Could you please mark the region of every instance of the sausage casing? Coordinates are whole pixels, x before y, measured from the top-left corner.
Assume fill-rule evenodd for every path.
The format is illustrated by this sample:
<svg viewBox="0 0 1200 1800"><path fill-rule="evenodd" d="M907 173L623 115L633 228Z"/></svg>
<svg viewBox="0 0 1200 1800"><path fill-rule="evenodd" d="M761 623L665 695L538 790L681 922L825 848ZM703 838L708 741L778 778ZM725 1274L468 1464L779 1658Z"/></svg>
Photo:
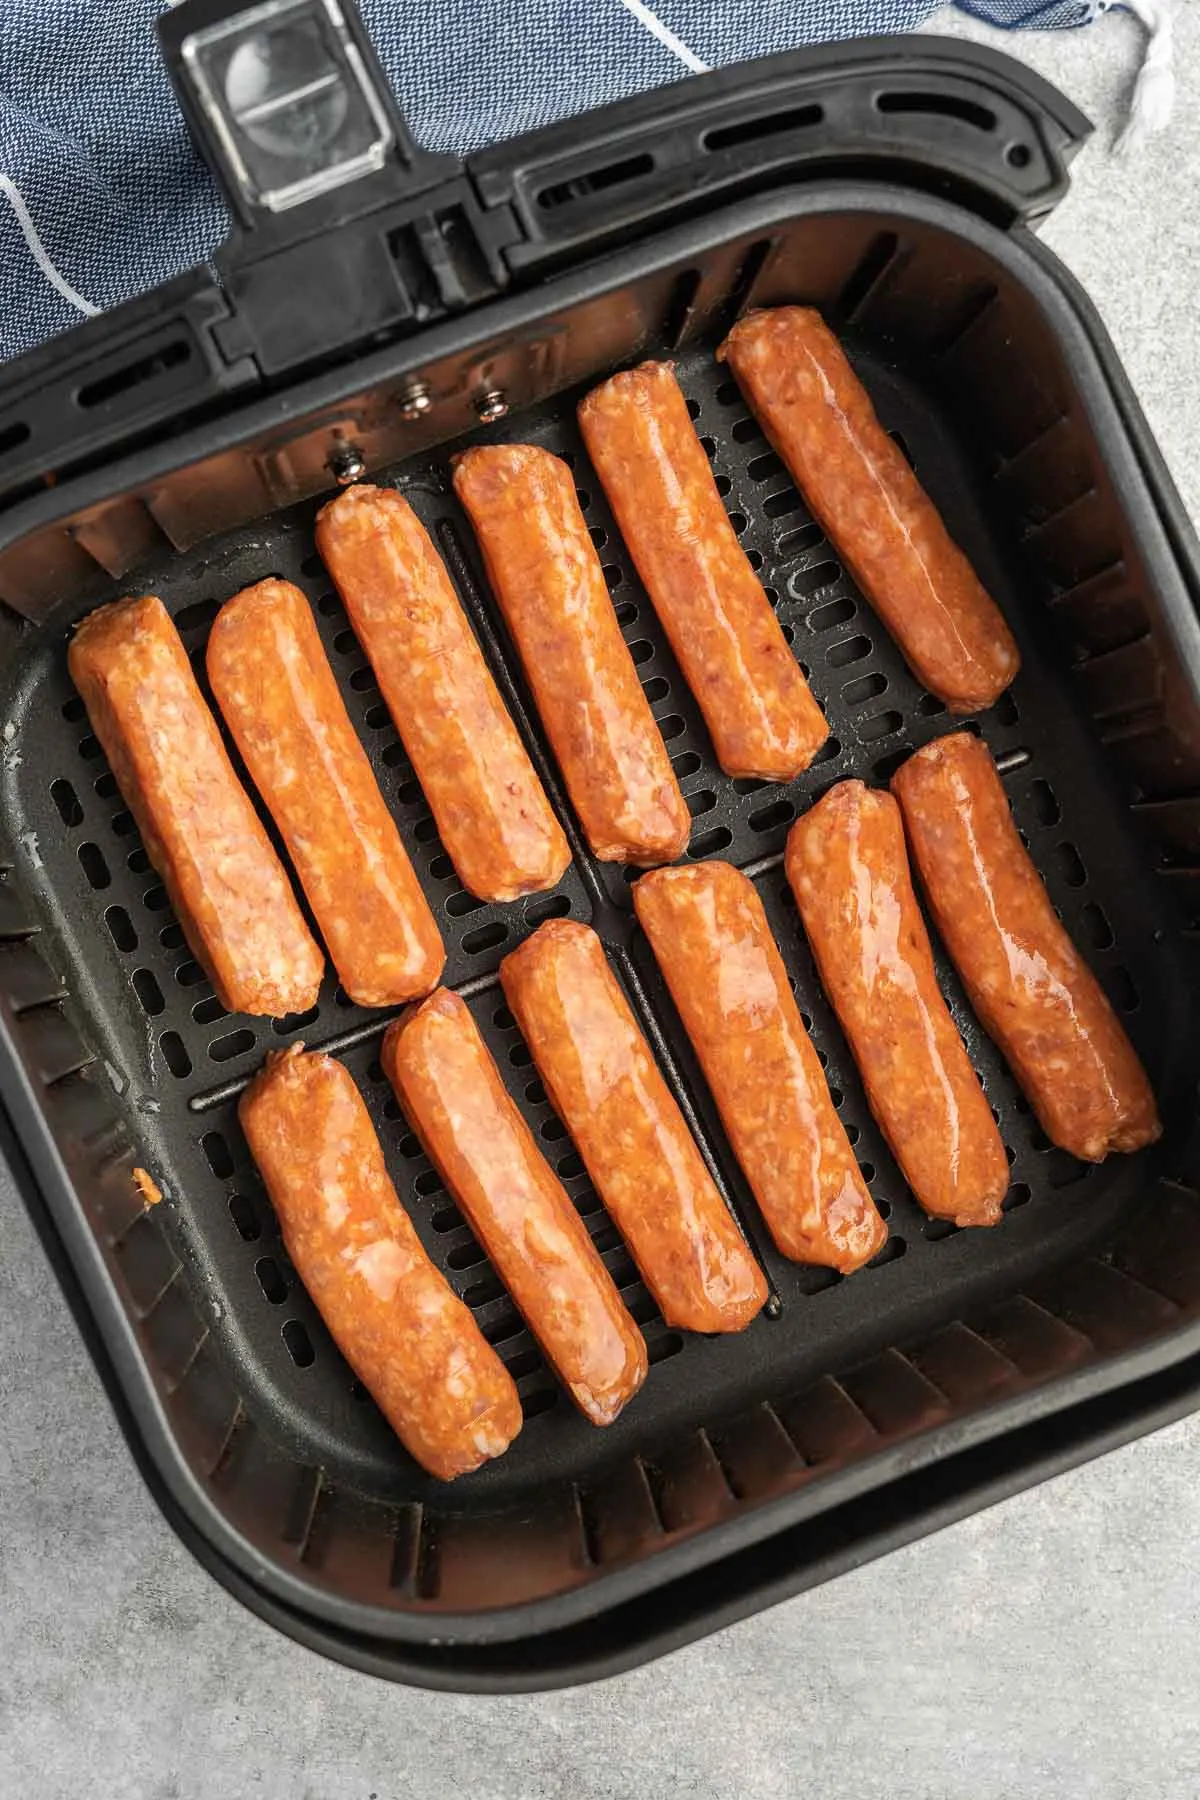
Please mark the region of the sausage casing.
<svg viewBox="0 0 1200 1800"><path fill-rule="evenodd" d="M727 515L682 392L668 363L648 362L614 376L584 397L578 416L585 443L643 583L704 717L721 767L729 776L788 781L807 768L830 731Z"/></svg>
<svg viewBox="0 0 1200 1800"><path fill-rule="evenodd" d="M569 846L493 678L440 557L412 507L395 491L357 484L326 505L317 517L316 542L374 671L403 745L431 808L443 844L465 888L482 899L500 903L555 885L570 864Z"/></svg>
<svg viewBox="0 0 1200 1800"><path fill-rule="evenodd" d="M289 582L270 578L244 590L225 603L214 622L207 651L207 667L213 691L249 771L287 846L346 993L360 1005L393 1005L427 992L437 983L446 957L440 933L347 712L305 596Z"/></svg>
<svg viewBox="0 0 1200 1800"><path fill-rule="evenodd" d="M957 733L932 742L905 762L891 782L901 805L911 848L934 919L978 1016L1009 1062L1048 1138L1082 1160L1098 1161L1111 1151L1133 1151L1157 1139L1161 1129L1150 1084L1097 979L1079 955L1055 913L1044 886L1014 824L1003 786L987 746L970 733Z"/></svg>
<svg viewBox="0 0 1200 1800"><path fill-rule="evenodd" d="M887 1229L873 1202L832 1101L821 1065L806 1031L760 899L750 880L725 862L708 862L646 874L632 888L635 907L717 1104L727 1134L779 1251L793 1260L852 1272L873 1257L886 1241Z"/></svg>
<svg viewBox="0 0 1200 1800"><path fill-rule="evenodd" d="M500 964L501 984L552 1103L565 1123L602 1201L618 1226L667 1324L702 1332L740 1331L758 1312L768 1298L765 1278L722 1198L655 1061L594 931L571 920L547 921Z"/></svg>
<svg viewBox="0 0 1200 1800"><path fill-rule="evenodd" d="M647 1368L647 1349L571 1200L545 1160L510 1096L463 1000L441 988L390 1026L383 1043L382 1064L404 1112L555 1370L586 1417L597 1426L611 1423L643 1382Z"/></svg>
<svg viewBox="0 0 1200 1800"><path fill-rule="evenodd" d="M136 820L149 859L161 877L191 949L209 975L221 1003L230 1011L277 1016L308 1009L316 1002L324 967L322 955L306 926L285 870L232 766L215 721L199 689L181 639L159 598L122 599L96 610L82 622L69 647L68 666L124 798Z"/></svg>
<svg viewBox="0 0 1200 1800"><path fill-rule="evenodd" d="M836 337L812 308L787 307L751 314L737 324L717 354L729 364L752 409L831 542L925 686L955 712L970 712L991 706L1017 673L1020 656L1004 618L948 532L899 447L886 433Z"/></svg>
<svg viewBox="0 0 1200 1800"><path fill-rule="evenodd" d="M791 828L785 866L824 988L834 1006L861 1073L868 1102L913 1193L928 1213L963 1226L995 1224L1008 1183L1007 1159L992 1112L938 986L929 939L912 886L899 807L890 795L849 780L837 785Z"/></svg>
<svg viewBox="0 0 1200 1800"><path fill-rule="evenodd" d="M521 1429L521 1411L516 1386L465 1307L430 1260L397 1197L367 1110L347 1069L326 1055L305 1053L298 1044L271 1057L239 1101L239 1119L279 1219L286 1251L346 1359L414 1458L436 1477L448 1480L500 1455Z"/></svg>
<svg viewBox="0 0 1200 1800"><path fill-rule="evenodd" d="M598 859L650 864L669 861L682 854L690 832L690 816L619 626L567 465L542 449L522 444L472 447L457 459L453 484L480 541L492 586L517 648L547 734L590 846Z"/></svg>

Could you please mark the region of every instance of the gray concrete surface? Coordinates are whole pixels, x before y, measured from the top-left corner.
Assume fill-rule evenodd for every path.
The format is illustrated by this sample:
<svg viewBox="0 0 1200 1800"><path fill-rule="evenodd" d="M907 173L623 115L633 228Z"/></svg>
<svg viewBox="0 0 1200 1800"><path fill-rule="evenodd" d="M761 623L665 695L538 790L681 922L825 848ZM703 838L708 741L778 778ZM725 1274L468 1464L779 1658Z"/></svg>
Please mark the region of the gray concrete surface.
<svg viewBox="0 0 1200 1800"><path fill-rule="evenodd" d="M6 1186L0 1193L0 1794L7 1800L528 1800L768 1800L849 1795L859 1800L1193 1799L1200 1790L1200 1419L1193 1419L637 1673L579 1691L513 1700L450 1698L392 1688L325 1663L253 1620L200 1571L159 1518L133 1467L33 1236ZM1109 161L1105 147L1135 63L1135 27L1116 15L1088 33L1005 39L1101 121L1099 140L1078 162L1075 189L1045 234L1094 294L1194 513L1200 510L1199 214L1194 189L1200 162L1200 16L1189 2L1179 18L1181 101L1174 127L1130 165ZM982 29L938 17L947 29L983 37Z"/></svg>

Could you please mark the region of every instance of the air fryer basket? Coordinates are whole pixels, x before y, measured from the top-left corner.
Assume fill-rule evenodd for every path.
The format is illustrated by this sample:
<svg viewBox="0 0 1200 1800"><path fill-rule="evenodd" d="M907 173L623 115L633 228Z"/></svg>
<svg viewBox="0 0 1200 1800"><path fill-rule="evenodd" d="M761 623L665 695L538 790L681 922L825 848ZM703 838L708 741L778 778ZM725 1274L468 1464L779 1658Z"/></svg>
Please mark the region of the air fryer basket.
<svg viewBox="0 0 1200 1800"><path fill-rule="evenodd" d="M29 487L0 518L0 591L10 608L0 776L0 1087L31 1204L64 1261L137 1451L179 1528L221 1578L280 1625L361 1666L446 1685L535 1685L616 1666L863 1555L1099 1442L1103 1395L1127 1390L1132 1417L1154 1371L1184 1373L1200 1349L1195 906L1200 826L1200 645L1189 544L1086 302L1026 233L886 174L787 185L617 242L600 224L586 269L556 249L535 282L332 367L138 445L119 440L55 489ZM746 308L802 299L817 304L843 336L876 404L1015 628L1025 662L1011 693L976 723L997 756L1022 831L1068 927L1090 957L1152 1073L1166 1128L1154 1150L1089 1169L1047 1144L942 957L943 983L998 1117L1013 1167L1005 1220L995 1232L963 1232L921 1214L883 1144L814 973L780 867L789 822L837 779L885 780L905 754L952 724L912 676L806 511L711 350ZM448 479L449 457L471 438L537 441L570 459L622 625L696 820L689 856L732 859L756 880L852 1139L892 1233L876 1264L850 1280L787 1263L771 1249L630 911L628 872L593 861L575 832L575 865L553 893L491 907L460 890L364 659L313 549L312 520L334 469L397 484L433 531L568 830L575 828ZM208 625L225 596L271 572L296 581L312 599L334 670L447 938L448 968L647 1336L653 1368L640 1398L604 1433L574 1414L389 1094L377 1061L385 1018L350 1004L329 978L314 1014L275 1022L226 1016L185 945L66 674L66 635L84 610L121 591L160 593L201 673ZM345 1367L289 1265L236 1121L236 1096L267 1051L299 1039L341 1054L360 1084L421 1237L517 1378L527 1424L505 1458L447 1489L417 1472ZM664 1326L545 1099L496 983L499 959L543 918L572 915L598 928L773 1285L769 1313L734 1340L687 1337ZM644 355L672 356L734 521L832 724L819 762L788 788L724 778L580 448L573 406L590 383ZM595 205L587 180L554 182L551 212ZM166 1198L147 1211L130 1178L135 1163L151 1169ZM159 320L144 384L173 367ZM481 428L475 411L500 396L508 416ZM512 149L535 167L551 135ZM760 96L770 63L738 92Z"/></svg>

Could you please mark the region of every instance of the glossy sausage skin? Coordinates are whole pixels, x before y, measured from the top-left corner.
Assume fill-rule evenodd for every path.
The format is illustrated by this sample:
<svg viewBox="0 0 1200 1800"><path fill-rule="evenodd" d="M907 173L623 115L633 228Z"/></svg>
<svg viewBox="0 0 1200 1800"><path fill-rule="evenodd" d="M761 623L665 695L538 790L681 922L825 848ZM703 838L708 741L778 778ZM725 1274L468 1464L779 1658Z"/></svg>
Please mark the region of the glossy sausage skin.
<svg viewBox="0 0 1200 1800"><path fill-rule="evenodd" d="M450 1480L501 1454L521 1429L521 1411L515 1385L467 1310L429 1259L397 1197L367 1110L347 1070L328 1056L305 1053L298 1044L271 1057L239 1101L239 1119L279 1220L287 1253L346 1359L413 1457L439 1479Z"/></svg>
<svg viewBox="0 0 1200 1800"><path fill-rule="evenodd" d="M453 483L481 544L491 583L517 648L547 734L591 848L599 859L647 865L673 860L684 851L690 830L690 816L619 626L567 465L540 448L518 445L472 447L457 459Z"/></svg>
<svg viewBox="0 0 1200 1800"><path fill-rule="evenodd" d="M838 340L813 308L786 307L749 315L736 325L717 355L727 361L758 420L847 568L902 650L917 677L955 713L973 712L992 705L1017 674L1020 656L1005 621L946 528L898 446L883 429Z"/></svg>
<svg viewBox="0 0 1200 1800"><path fill-rule="evenodd" d="M440 933L341 697L305 595L288 582L270 578L238 593L221 608L210 633L206 664L213 692L249 771L287 846L346 993L364 1007L396 1004L428 992L438 981L446 957Z"/></svg>
<svg viewBox="0 0 1200 1800"><path fill-rule="evenodd" d="M423 525L407 502L395 491L356 484L324 507L317 520L316 541L374 671L400 737L432 811L443 844L465 889L485 900L501 903L557 884L570 862L569 848L444 567Z"/></svg>
<svg viewBox="0 0 1200 1800"><path fill-rule="evenodd" d="M1161 1129L1152 1092L1143 1069L1098 982L1069 939L1014 825L1003 786L987 747L972 734L958 733L935 741L911 757L892 779L931 912L981 1022L1002 1050L1050 1141L1086 1161L1100 1161L1111 1151L1134 1151L1157 1139Z"/></svg>
<svg viewBox="0 0 1200 1800"><path fill-rule="evenodd" d="M830 731L729 519L670 364L651 361L611 378L586 396L578 411L585 443L643 583L704 717L721 767L729 776L788 781L807 768Z"/></svg>
<svg viewBox="0 0 1200 1800"><path fill-rule="evenodd" d="M758 894L748 878L724 862L704 862L696 866L652 872L633 885L634 905L720 1112L726 1131L779 1251L795 1261L852 1272L874 1257L888 1236L836 1113L818 1057L805 1029Z"/></svg>
<svg viewBox="0 0 1200 1800"><path fill-rule="evenodd" d="M899 807L890 795L847 780L834 788L791 828L785 868L822 981L858 1063L869 1104L914 1195L927 1212L962 1226L996 1224L1008 1182L1007 1158L987 1100L937 984L929 939L912 886Z"/></svg>
<svg viewBox="0 0 1200 1800"><path fill-rule="evenodd" d="M390 1025L383 1044L382 1063L404 1112L556 1372L582 1412L594 1425L609 1425L641 1385L647 1370L647 1348L568 1195L546 1162L506 1090L467 1007L459 997L442 988Z"/></svg>
<svg viewBox="0 0 1200 1800"><path fill-rule="evenodd" d="M316 1002L324 967L322 955L307 928L287 876L231 764L216 723L198 687L184 646L160 599L124 599L101 608L84 619L69 646L68 665L126 803L134 815L148 856L163 881L190 947L210 977L220 1002L230 1011L276 1016L309 1009Z"/></svg>
<svg viewBox="0 0 1200 1800"><path fill-rule="evenodd" d="M741 1330L761 1310L768 1293L765 1278L725 1204L652 1055L594 931L569 919L546 922L500 964L503 989L550 1099L577 1147L599 1196L619 1228L665 1320L675 1327L709 1333Z"/></svg>

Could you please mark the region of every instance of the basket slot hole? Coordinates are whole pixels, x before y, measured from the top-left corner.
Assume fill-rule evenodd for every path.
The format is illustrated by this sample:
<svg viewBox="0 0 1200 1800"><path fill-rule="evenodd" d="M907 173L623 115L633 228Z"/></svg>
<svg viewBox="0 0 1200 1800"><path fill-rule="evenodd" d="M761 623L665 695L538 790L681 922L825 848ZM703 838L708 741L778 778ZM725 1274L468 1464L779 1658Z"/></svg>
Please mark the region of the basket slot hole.
<svg viewBox="0 0 1200 1800"><path fill-rule="evenodd" d="M487 903L464 890L460 891L449 896L445 903L445 909L448 915L456 918L466 916L483 908Z"/></svg>
<svg viewBox="0 0 1200 1800"><path fill-rule="evenodd" d="M733 833L725 826L718 826L693 838L689 847L688 854L691 859L700 859L717 853L728 848L733 840Z"/></svg>
<svg viewBox="0 0 1200 1800"><path fill-rule="evenodd" d="M947 710L945 704L941 699L930 693L923 693L917 703L917 713L924 717L933 717L943 715Z"/></svg>
<svg viewBox="0 0 1200 1800"><path fill-rule="evenodd" d="M169 898L166 888L161 884L157 884L144 892L142 897L144 906L149 910L153 912L165 910L169 905Z"/></svg>
<svg viewBox="0 0 1200 1800"><path fill-rule="evenodd" d="M702 759L698 753L688 750L679 753L671 759L673 769L677 778L681 780L685 779L698 771L702 768Z"/></svg>
<svg viewBox="0 0 1200 1800"><path fill-rule="evenodd" d="M826 654L826 664L832 668L841 668L863 659L871 653L871 641L861 633L833 644Z"/></svg>
<svg viewBox="0 0 1200 1800"><path fill-rule="evenodd" d="M444 1192L445 1188L443 1180L437 1170L431 1168L421 1171L414 1180L414 1190L423 1197L427 1197Z"/></svg>
<svg viewBox="0 0 1200 1800"><path fill-rule="evenodd" d="M450 1251L446 1258L447 1267L457 1273L477 1266L486 1261L486 1253L478 1242L472 1238L467 1243L457 1246Z"/></svg>
<svg viewBox="0 0 1200 1800"><path fill-rule="evenodd" d="M358 649L358 642L354 632L350 627L337 632L333 637L332 644L333 650L340 655L348 654Z"/></svg>
<svg viewBox="0 0 1200 1800"><path fill-rule="evenodd" d="M204 1134L201 1139L201 1146L213 1174L219 1179L226 1179L232 1175L234 1170L234 1161L225 1137L219 1131L213 1130Z"/></svg>
<svg viewBox="0 0 1200 1800"><path fill-rule="evenodd" d="M382 762L389 767L408 767L407 754L402 743L397 739L383 748L380 753Z"/></svg>
<svg viewBox="0 0 1200 1800"><path fill-rule="evenodd" d="M784 464L775 452L769 451L751 459L746 466L746 473L753 482L758 483L784 472Z"/></svg>
<svg viewBox="0 0 1200 1800"><path fill-rule="evenodd" d="M62 822L68 828L77 826L83 819L83 809L75 790L71 783L65 779L59 779L52 784L50 790L51 797Z"/></svg>
<svg viewBox="0 0 1200 1800"><path fill-rule="evenodd" d="M464 936L461 946L467 955L480 954L503 943L508 935L508 927L504 922L496 920Z"/></svg>
<svg viewBox="0 0 1200 1800"><path fill-rule="evenodd" d="M886 710L868 716L858 722L857 731L860 741L864 743L873 743L900 729L903 723L903 716L898 711Z"/></svg>
<svg viewBox="0 0 1200 1800"><path fill-rule="evenodd" d="M373 669L368 664L355 669L349 676L348 681L351 690L360 693L373 692L378 690L378 686Z"/></svg>
<svg viewBox="0 0 1200 1800"><path fill-rule="evenodd" d="M315 1352L306 1329L300 1320L290 1320L285 1322L282 1328L282 1337L292 1361L297 1367L306 1368L312 1365L315 1359Z"/></svg>
<svg viewBox="0 0 1200 1800"><path fill-rule="evenodd" d="M623 629L637 620L639 613L639 609L636 603L632 601L626 601L614 606L614 613L618 623Z"/></svg>
<svg viewBox="0 0 1200 1800"><path fill-rule="evenodd" d="M499 1005L492 1014L492 1023L497 1029L507 1031L512 1030L515 1026L515 1019L509 1008L505 1005Z"/></svg>
<svg viewBox="0 0 1200 1800"><path fill-rule="evenodd" d="M139 845L126 856L126 865L129 871L134 874L143 874L149 871L150 865L149 858L144 848Z"/></svg>
<svg viewBox="0 0 1200 1800"><path fill-rule="evenodd" d="M200 985L207 979L206 972L200 963L194 959L188 959L174 970L174 979L178 985L187 988Z"/></svg>
<svg viewBox="0 0 1200 1800"><path fill-rule="evenodd" d="M618 564L612 563L602 564L602 574L610 594L620 587L624 581L624 572Z"/></svg>
<svg viewBox="0 0 1200 1800"><path fill-rule="evenodd" d="M215 599L209 599L192 603L181 609L174 619L176 629L182 634L209 626L219 612L221 603Z"/></svg>
<svg viewBox="0 0 1200 1800"><path fill-rule="evenodd" d="M218 1063L228 1061L253 1049L256 1042L255 1033L246 1027L223 1036L210 1042L208 1049L209 1058Z"/></svg>
<svg viewBox="0 0 1200 1800"><path fill-rule="evenodd" d="M433 1212L430 1219L431 1228L437 1234L442 1235L462 1227L463 1217L456 1205L448 1204Z"/></svg>
<svg viewBox="0 0 1200 1800"><path fill-rule="evenodd" d="M509 1356L504 1358L505 1366L513 1380L518 1382L542 1366L542 1359L540 1353L532 1347L520 1350Z"/></svg>
<svg viewBox="0 0 1200 1800"><path fill-rule="evenodd" d="M119 791L116 779L111 771L105 770L93 783L93 791L98 798L107 800L115 797Z"/></svg>
<svg viewBox="0 0 1200 1800"><path fill-rule="evenodd" d="M1103 984L1110 999L1118 1010L1128 1013L1136 1012L1141 1007L1140 995L1131 975L1125 967L1118 965L1104 972Z"/></svg>
<svg viewBox="0 0 1200 1800"><path fill-rule="evenodd" d="M127 952L136 949L138 942L137 933L126 909L118 905L107 907L104 916L105 923L114 944L120 951Z"/></svg>
<svg viewBox="0 0 1200 1800"><path fill-rule="evenodd" d="M63 704L61 710L62 716L68 723L78 723L86 717L86 706L81 696L74 695Z"/></svg>
<svg viewBox="0 0 1200 1800"><path fill-rule="evenodd" d="M495 1346L517 1335L525 1329L523 1320L513 1307L507 1307L486 1325L481 1327L482 1333L488 1343Z"/></svg>
<svg viewBox="0 0 1200 1800"><path fill-rule="evenodd" d="M652 705L666 697L670 691L669 682L662 675L654 675L642 683L644 693L648 702Z"/></svg>
<svg viewBox="0 0 1200 1800"><path fill-rule="evenodd" d="M172 1029L161 1034L159 1042L162 1055L171 1074L181 1079L189 1075L192 1070L191 1058L179 1034Z"/></svg>
<svg viewBox="0 0 1200 1800"><path fill-rule="evenodd" d="M250 1242L256 1241L261 1235L262 1228L257 1209L252 1201L248 1196L235 1192L230 1195L228 1201L228 1210L233 1223L243 1241Z"/></svg>
<svg viewBox="0 0 1200 1800"><path fill-rule="evenodd" d="M804 502L795 487L788 487L764 499L762 510L767 518L782 517L805 509Z"/></svg>
<svg viewBox="0 0 1200 1800"><path fill-rule="evenodd" d="M90 841L79 845L77 855L87 881L94 890L101 891L111 886L111 875L102 851L99 846Z"/></svg>
<svg viewBox="0 0 1200 1800"><path fill-rule="evenodd" d="M271 1023L272 1032L280 1036L284 1036L306 1028L319 1017L319 1006L315 1006L303 1012L290 1014L275 1018Z"/></svg>
<svg viewBox="0 0 1200 1800"><path fill-rule="evenodd" d="M173 921L161 929L158 935L159 945L169 951L175 951L184 947L186 940L181 926L177 922Z"/></svg>
<svg viewBox="0 0 1200 1800"><path fill-rule="evenodd" d="M857 706L884 693L888 686L887 677L880 672L873 672L846 683L842 689L842 698L847 706Z"/></svg>
<svg viewBox="0 0 1200 1800"><path fill-rule="evenodd" d="M747 530L749 522L747 516L740 511L734 510L728 514L729 521L735 532L739 537ZM756 567L761 566L761 557L759 563L752 565Z"/></svg>
<svg viewBox="0 0 1200 1800"><path fill-rule="evenodd" d="M525 1085L524 1091L525 1099L531 1104L537 1106L545 1105L547 1100L546 1092L543 1083L539 1080L534 1080Z"/></svg>
<svg viewBox="0 0 1200 1800"><path fill-rule="evenodd" d="M1039 824L1043 826L1053 826L1061 820L1061 809L1056 796L1049 782L1040 777L1030 783L1030 800L1034 814Z"/></svg>
<svg viewBox="0 0 1200 1800"><path fill-rule="evenodd" d="M736 442L744 444L750 443L763 439L764 433L756 418L749 415L735 421L730 428L730 435Z"/></svg>
<svg viewBox="0 0 1200 1800"><path fill-rule="evenodd" d="M171 369L187 363L192 358L192 346L186 339L177 339L166 344L159 349L80 388L75 397L77 406L83 410L103 405L136 387L154 380Z"/></svg>
<svg viewBox="0 0 1200 1800"><path fill-rule="evenodd" d="M228 1016L225 1008L219 999L213 994L196 1003L192 1009L192 1019L199 1024L211 1024L224 1017Z"/></svg>
<svg viewBox="0 0 1200 1800"><path fill-rule="evenodd" d="M768 832L792 821L796 815L796 809L793 801L781 799L750 813L748 821L750 829L758 833Z"/></svg>
<svg viewBox="0 0 1200 1800"><path fill-rule="evenodd" d="M717 794L712 790L700 789L685 797L690 812L693 818L700 816L709 811L717 804Z"/></svg>
<svg viewBox="0 0 1200 1800"><path fill-rule="evenodd" d="M714 477L714 484L719 495L723 498L727 497L732 490L733 484L730 478L722 473L716 473Z"/></svg>
<svg viewBox="0 0 1200 1800"><path fill-rule="evenodd" d="M561 1142L567 1135L567 1131L561 1120L555 1115L545 1120L539 1128L539 1134L542 1139L549 1143Z"/></svg>
<svg viewBox="0 0 1200 1800"><path fill-rule="evenodd" d="M381 701L369 707L364 715L364 722L369 729L374 730L382 729L390 724L390 716L386 704Z"/></svg>
<svg viewBox="0 0 1200 1800"><path fill-rule="evenodd" d="M597 525L589 527L589 535L593 544L598 550L604 548L608 541L608 531L602 526Z"/></svg>
<svg viewBox="0 0 1200 1800"><path fill-rule="evenodd" d="M435 880L447 880L455 877L456 873L451 859L444 853L440 853L431 860L429 866L429 873Z"/></svg>
<svg viewBox="0 0 1200 1800"><path fill-rule="evenodd" d="M841 576L840 564L828 559L794 572L788 580L789 591L796 599L805 599L833 585ZM799 538L803 533L788 534L779 547L783 553L791 537ZM797 543L796 549L812 547Z"/></svg>
<svg viewBox="0 0 1200 1800"><path fill-rule="evenodd" d="M131 984L143 1010L150 1017L156 1017L165 1010L165 1001L160 987L154 975L149 969L139 968L132 973Z"/></svg>
<svg viewBox="0 0 1200 1800"><path fill-rule="evenodd" d="M337 594L331 591L327 591L318 598L317 605L317 610L323 617L332 618L340 615L344 616L344 610Z"/></svg>
<svg viewBox="0 0 1200 1800"><path fill-rule="evenodd" d="M288 1285L278 1265L273 1258L265 1256L256 1260L255 1267L255 1274L264 1295L271 1304L276 1305L282 1304L288 1297Z"/></svg>
<svg viewBox="0 0 1200 1800"><path fill-rule="evenodd" d="M808 523L783 534L779 541L778 554L785 559L816 548L823 540L822 529L814 523ZM825 561L808 571L798 571L791 583L792 591L798 596L812 592L835 581L842 574L839 565L831 561ZM799 585L808 577L812 578L806 586Z"/></svg>
<svg viewBox="0 0 1200 1800"><path fill-rule="evenodd" d="M549 920L566 916L570 910L570 901L567 895L555 894L545 897L532 899L525 905L525 919L528 924L536 926Z"/></svg>
<svg viewBox="0 0 1200 1800"><path fill-rule="evenodd" d="M1075 845L1066 840L1055 845L1054 852L1063 881L1071 888L1079 888L1085 885L1087 880L1086 868Z"/></svg>
<svg viewBox="0 0 1200 1800"><path fill-rule="evenodd" d="M1094 949L1103 950L1110 948L1114 942L1114 934L1110 923L1102 907L1098 903L1090 902L1082 909L1081 918L1085 934Z"/></svg>
<svg viewBox="0 0 1200 1800"><path fill-rule="evenodd" d="M582 1176L584 1172L584 1166L580 1157L576 1151L570 1149L557 1159L555 1164L556 1172L561 1180L568 1181Z"/></svg>
<svg viewBox="0 0 1200 1800"><path fill-rule="evenodd" d="M630 644L628 648L635 665L640 665L651 659L654 654L654 646L649 640L639 639Z"/></svg>
<svg viewBox="0 0 1200 1800"><path fill-rule="evenodd" d="M462 1295L463 1302L470 1308L479 1307L499 1297L504 1291L499 1278L491 1271L485 1276L465 1288Z"/></svg>
<svg viewBox="0 0 1200 1800"><path fill-rule="evenodd" d="M412 835L417 842L424 844L435 842L438 836L436 822L429 814L416 821L412 828Z"/></svg>
<svg viewBox="0 0 1200 1800"><path fill-rule="evenodd" d="M856 609L855 602L846 596L817 607L806 616L806 625L811 632L818 634L844 623L854 616Z"/></svg>

